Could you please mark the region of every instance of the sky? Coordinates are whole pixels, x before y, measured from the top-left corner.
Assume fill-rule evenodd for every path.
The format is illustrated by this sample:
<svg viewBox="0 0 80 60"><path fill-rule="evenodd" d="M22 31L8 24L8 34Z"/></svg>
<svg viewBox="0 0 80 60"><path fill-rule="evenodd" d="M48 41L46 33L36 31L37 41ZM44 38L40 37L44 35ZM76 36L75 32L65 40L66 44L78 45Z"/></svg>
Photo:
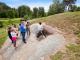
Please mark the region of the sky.
<svg viewBox="0 0 80 60"><path fill-rule="evenodd" d="M5 3L11 7L13 8L17 8L22 5L26 5L30 7L32 10L33 8L34 7L44 7L46 12L47 10L48 12L49 7L52 3L52 0L0 0L0 2L4 2ZM79 6L80 6L80 0L77 0L76 4Z"/></svg>

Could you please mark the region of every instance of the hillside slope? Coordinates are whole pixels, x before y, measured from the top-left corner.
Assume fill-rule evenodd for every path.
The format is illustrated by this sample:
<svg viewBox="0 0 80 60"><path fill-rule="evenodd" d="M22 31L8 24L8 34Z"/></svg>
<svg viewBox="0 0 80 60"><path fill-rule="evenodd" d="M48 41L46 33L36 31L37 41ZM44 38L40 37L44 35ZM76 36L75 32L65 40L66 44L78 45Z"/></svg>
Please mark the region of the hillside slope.
<svg viewBox="0 0 80 60"><path fill-rule="evenodd" d="M35 19L31 22L35 21L33 22L39 22L39 21L43 22L47 22L45 23L48 24L54 27L56 27L60 30L66 33L66 37L65 35L67 41L68 40L70 43L71 44L66 47L67 50L64 52L59 51L57 54L49 56L51 59L52 60L80 60L80 11L78 12L68 12L54 15L48 17L44 17L39 19ZM75 45L76 44L73 44L73 42L79 43Z"/></svg>
<svg viewBox="0 0 80 60"><path fill-rule="evenodd" d="M80 30L80 12L65 12L67 13L63 13L54 15L47 17L45 17L37 19L33 19L32 23L34 21L35 22L39 22L40 21L45 22L50 25L54 27L57 27L61 30L65 32L66 32L66 31L71 33L74 32L75 33Z"/></svg>

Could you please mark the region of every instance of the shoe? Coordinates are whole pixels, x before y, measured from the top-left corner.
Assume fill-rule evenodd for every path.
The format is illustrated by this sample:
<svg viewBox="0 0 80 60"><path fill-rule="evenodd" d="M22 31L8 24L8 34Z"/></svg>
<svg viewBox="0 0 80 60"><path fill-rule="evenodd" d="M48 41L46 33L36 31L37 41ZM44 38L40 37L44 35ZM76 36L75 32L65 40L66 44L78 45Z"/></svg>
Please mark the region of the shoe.
<svg viewBox="0 0 80 60"><path fill-rule="evenodd" d="M24 43L27 43L25 40Z"/></svg>

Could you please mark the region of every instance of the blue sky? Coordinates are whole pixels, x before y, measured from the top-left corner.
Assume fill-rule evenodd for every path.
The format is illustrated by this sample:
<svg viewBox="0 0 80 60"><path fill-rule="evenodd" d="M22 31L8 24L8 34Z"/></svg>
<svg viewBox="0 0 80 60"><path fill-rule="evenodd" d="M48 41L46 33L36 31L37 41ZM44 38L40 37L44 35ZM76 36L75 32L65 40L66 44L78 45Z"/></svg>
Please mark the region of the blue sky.
<svg viewBox="0 0 80 60"><path fill-rule="evenodd" d="M27 6L31 7L31 9L34 7L40 7L38 6L44 7L47 12L50 5L51 3L52 5L52 0L0 0L0 1L5 3L11 7L15 7L16 8L20 6L21 5L29 5ZM79 6L80 6L80 0L77 0L76 4Z"/></svg>

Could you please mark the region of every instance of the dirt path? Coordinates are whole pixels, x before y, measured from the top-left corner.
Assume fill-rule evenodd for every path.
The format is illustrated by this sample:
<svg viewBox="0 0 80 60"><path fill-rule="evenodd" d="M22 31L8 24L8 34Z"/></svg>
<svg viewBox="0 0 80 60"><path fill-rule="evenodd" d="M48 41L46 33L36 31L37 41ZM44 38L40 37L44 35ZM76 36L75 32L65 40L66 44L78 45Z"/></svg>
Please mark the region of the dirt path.
<svg viewBox="0 0 80 60"><path fill-rule="evenodd" d="M17 42L17 45L18 47L15 51L14 47L9 43L11 43L9 39L6 41L2 49L1 50L2 55L4 59L2 60L45 60L44 57L49 54L54 53L54 54L58 51L62 49L60 48L63 48L65 46L66 42L64 36L61 34L58 33L61 32L57 30L56 32L56 28L52 29L52 31L55 31L53 35L48 36L48 37L43 39L40 41L37 40L36 36L37 28L37 24L34 24L30 26L31 28L31 34L29 38L28 36L27 43L27 44L22 43L21 37Z"/></svg>

